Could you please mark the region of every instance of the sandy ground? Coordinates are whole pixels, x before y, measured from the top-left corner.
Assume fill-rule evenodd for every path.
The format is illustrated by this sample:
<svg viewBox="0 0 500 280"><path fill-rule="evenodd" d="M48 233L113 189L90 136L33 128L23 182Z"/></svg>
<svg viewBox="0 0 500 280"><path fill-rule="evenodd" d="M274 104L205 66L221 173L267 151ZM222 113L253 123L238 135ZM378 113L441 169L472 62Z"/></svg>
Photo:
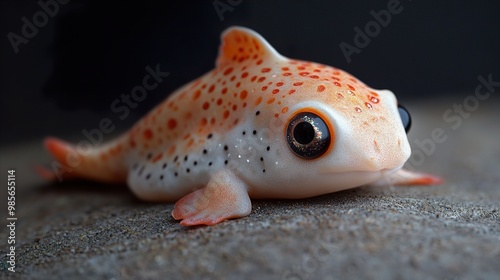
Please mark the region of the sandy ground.
<svg viewBox="0 0 500 280"><path fill-rule="evenodd" d="M183 227L169 216L174 204L151 204L140 202L123 186L102 185L89 182L69 182L62 184L48 184L37 178L32 169L35 163L49 163L49 157L41 148L40 141L1 148L2 173L6 180L6 170L13 167L17 169L16 273L7 272L6 190L1 193L0 275L2 279L184 279L188 278L207 279L500 279L500 116L498 99L483 101L468 115L446 121L442 115L456 104L462 104L466 97L457 95L448 99L405 103L413 114L414 126L409 136L414 150L424 151L416 146L415 141L430 138L434 129L442 129L447 138L444 143L435 143L435 150L419 160L414 158L413 167L440 175L446 179L444 185L433 187L363 187L304 200L254 200L252 214L242 219L227 221L215 226L190 228Z"/></svg>

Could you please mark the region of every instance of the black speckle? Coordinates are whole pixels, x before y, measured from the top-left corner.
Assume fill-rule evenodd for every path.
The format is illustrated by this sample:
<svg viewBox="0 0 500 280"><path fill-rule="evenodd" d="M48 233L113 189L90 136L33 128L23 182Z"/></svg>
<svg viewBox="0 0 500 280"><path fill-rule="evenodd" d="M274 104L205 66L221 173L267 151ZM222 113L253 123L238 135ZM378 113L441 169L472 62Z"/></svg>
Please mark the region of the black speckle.
<svg viewBox="0 0 500 280"><path fill-rule="evenodd" d="M208 151L205 149L203 150L203 154L207 154Z"/></svg>
<svg viewBox="0 0 500 280"><path fill-rule="evenodd" d="M178 172L175 172L174 175L176 178L178 176Z"/></svg>
<svg viewBox="0 0 500 280"><path fill-rule="evenodd" d="M263 157L260 157L260 161L263 161L264 160Z"/></svg>
<svg viewBox="0 0 500 280"><path fill-rule="evenodd" d="M211 132L210 134L208 134L207 138L210 139L214 136L213 135Z"/></svg>
<svg viewBox="0 0 500 280"><path fill-rule="evenodd" d="M138 173L139 176L141 176L145 168L143 165L139 170Z"/></svg>
<svg viewBox="0 0 500 280"><path fill-rule="evenodd" d="M224 163L226 166L228 164L228 160L225 160Z"/></svg>
<svg viewBox="0 0 500 280"><path fill-rule="evenodd" d="M210 162L209 161L208 166L211 166L212 164L212 162Z"/></svg>
<svg viewBox="0 0 500 280"><path fill-rule="evenodd" d="M246 132L244 131L241 133L244 135L246 135Z"/></svg>
<svg viewBox="0 0 500 280"><path fill-rule="evenodd" d="M174 161L175 163L178 159L178 156L175 156Z"/></svg>
<svg viewBox="0 0 500 280"><path fill-rule="evenodd" d="M149 172L146 176L146 180L150 179L151 175Z"/></svg>
<svg viewBox="0 0 500 280"><path fill-rule="evenodd" d="M253 135L256 135L257 133L257 131L255 130L253 130Z"/></svg>
<svg viewBox="0 0 500 280"><path fill-rule="evenodd" d="M226 144L224 147L224 151L227 151L228 150L228 146Z"/></svg>
<svg viewBox="0 0 500 280"><path fill-rule="evenodd" d="M152 154L152 153L148 153L147 156L148 161L150 158L151 160Z"/></svg>
<svg viewBox="0 0 500 280"><path fill-rule="evenodd" d="M167 167L167 163L164 163L162 166L163 170L164 169Z"/></svg>
<svg viewBox="0 0 500 280"><path fill-rule="evenodd" d="M188 167L186 170L187 173L190 173L190 169Z"/></svg>
<svg viewBox="0 0 500 280"><path fill-rule="evenodd" d="M197 161L195 161L192 163L196 166L197 165Z"/></svg>
<svg viewBox="0 0 500 280"><path fill-rule="evenodd" d="M164 178L164 176L162 174L160 177L160 180L163 180Z"/></svg>
<svg viewBox="0 0 500 280"><path fill-rule="evenodd" d="M269 151L270 151L270 146L267 146L266 150Z"/></svg>
<svg viewBox="0 0 500 280"><path fill-rule="evenodd" d="M184 161L187 161L188 160L188 156L187 155L184 157Z"/></svg>
<svg viewBox="0 0 500 280"><path fill-rule="evenodd" d="M260 113L260 111L257 111L256 114L257 117Z"/></svg>
<svg viewBox="0 0 500 280"><path fill-rule="evenodd" d="M266 171L264 168L262 172L265 173Z"/></svg>

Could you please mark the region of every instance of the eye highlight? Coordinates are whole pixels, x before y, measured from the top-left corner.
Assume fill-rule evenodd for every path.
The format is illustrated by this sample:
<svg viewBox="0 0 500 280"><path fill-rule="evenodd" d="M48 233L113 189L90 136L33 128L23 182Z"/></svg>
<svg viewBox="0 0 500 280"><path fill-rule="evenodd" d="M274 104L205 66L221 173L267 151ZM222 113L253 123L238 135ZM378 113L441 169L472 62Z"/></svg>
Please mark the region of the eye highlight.
<svg viewBox="0 0 500 280"><path fill-rule="evenodd" d="M303 112L295 115L290 121L287 128L287 142L292 151L298 156L305 159L314 159L324 154L329 148L331 141L331 133L325 121L319 115L309 112Z"/></svg>
<svg viewBox="0 0 500 280"><path fill-rule="evenodd" d="M405 132L408 133L411 127L412 121L411 122L411 117L407 109L403 106L398 104L398 111L404 127L405 128Z"/></svg>

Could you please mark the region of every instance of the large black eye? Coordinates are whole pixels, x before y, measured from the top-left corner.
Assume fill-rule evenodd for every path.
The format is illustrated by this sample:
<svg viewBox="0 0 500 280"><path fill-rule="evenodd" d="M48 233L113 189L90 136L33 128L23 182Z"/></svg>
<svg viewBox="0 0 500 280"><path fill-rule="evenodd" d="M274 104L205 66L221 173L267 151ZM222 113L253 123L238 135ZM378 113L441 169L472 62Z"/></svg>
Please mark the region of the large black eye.
<svg viewBox="0 0 500 280"><path fill-rule="evenodd" d="M398 105L398 110L404 127L407 134L409 132L411 125L411 117L407 109L404 107L400 105Z"/></svg>
<svg viewBox="0 0 500 280"><path fill-rule="evenodd" d="M330 145L331 141L331 135L329 129L324 120L316 114L308 112L303 112L294 116L289 123L287 130L287 142L292 151L299 157L307 159L314 159L324 154Z"/></svg>

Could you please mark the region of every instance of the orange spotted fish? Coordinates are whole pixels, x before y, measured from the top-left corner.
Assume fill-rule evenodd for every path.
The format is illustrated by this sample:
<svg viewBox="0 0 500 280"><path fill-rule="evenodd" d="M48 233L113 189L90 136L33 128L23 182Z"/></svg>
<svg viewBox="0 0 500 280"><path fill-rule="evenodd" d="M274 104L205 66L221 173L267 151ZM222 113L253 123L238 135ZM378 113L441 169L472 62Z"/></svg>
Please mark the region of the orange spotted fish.
<svg viewBox="0 0 500 280"><path fill-rule="evenodd" d="M62 166L70 166L71 176L105 182L126 182L139 198L149 201L177 201L171 215L183 225L214 225L224 220L249 215L251 208L250 198L305 198L370 184L415 184L428 185L441 182L439 178L402 169L411 152L405 129L409 122L409 117L390 91L372 89L346 72L326 65L286 58L278 53L265 39L249 28L233 27L224 31L215 69L177 90L118 139L85 152L58 139L50 138L45 140L46 147ZM71 165L69 156L77 154L79 160Z"/></svg>

